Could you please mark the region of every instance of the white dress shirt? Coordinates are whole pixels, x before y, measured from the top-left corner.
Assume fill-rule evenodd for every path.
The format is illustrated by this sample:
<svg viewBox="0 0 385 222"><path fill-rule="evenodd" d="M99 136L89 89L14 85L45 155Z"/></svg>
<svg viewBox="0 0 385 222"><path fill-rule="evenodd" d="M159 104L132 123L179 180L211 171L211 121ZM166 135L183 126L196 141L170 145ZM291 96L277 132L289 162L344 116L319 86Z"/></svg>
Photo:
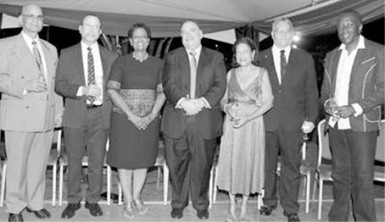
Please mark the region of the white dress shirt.
<svg viewBox="0 0 385 222"><path fill-rule="evenodd" d="M349 98L349 88L350 80L352 69L354 62L358 49L365 49L364 37L360 36L357 46L349 55L345 44L341 44L338 50L341 50L341 54L338 65L337 70L336 83L334 95L334 99L338 107L339 106L344 106L349 105L348 96ZM338 129L351 129L351 125L349 119L350 118L339 118L338 123ZM355 111L355 117L361 114L363 110L359 104L356 103L351 105ZM329 122L330 126L334 126L336 121L334 118L331 118Z"/></svg>

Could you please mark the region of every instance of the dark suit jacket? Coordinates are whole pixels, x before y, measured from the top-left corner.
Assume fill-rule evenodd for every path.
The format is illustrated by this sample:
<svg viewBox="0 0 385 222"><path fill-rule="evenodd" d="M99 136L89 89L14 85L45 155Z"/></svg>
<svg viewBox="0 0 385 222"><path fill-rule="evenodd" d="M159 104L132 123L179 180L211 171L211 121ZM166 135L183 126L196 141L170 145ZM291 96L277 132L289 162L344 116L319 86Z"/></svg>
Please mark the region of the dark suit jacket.
<svg viewBox="0 0 385 222"><path fill-rule="evenodd" d="M205 139L213 139L222 135L222 122L223 118L221 112L220 104L219 103L225 92L226 84L226 72L223 55L213 50L202 47L197 69L196 90L196 98L204 97L210 103L211 109L204 109L199 113L193 117L194 121L189 122L195 129L199 129ZM190 69L188 56L184 46L171 52L166 56L165 61L163 77L163 84L164 90L167 100L164 110L161 129L166 136L176 139L183 135L187 125L187 121L192 118L183 115L183 110L175 108L177 102L182 98L189 94L190 88Z"/></svg>
<svg viewBox="0 0 385 222"><path fill-rule="evenodd" d="M287 64L285 76L284 74L280 86L274 64L272 49L270 48L260 53L259 57L260 65L268 70L268 72L274 96L274 104L272 109L265 113L264 118L266 131L276 131L279 127L286 131L300 131L304 120L310 121L316 124L319 110L318 107L319 102L317 84L313 58L306 52L302 50L292 48L290 52L289 60Z"/></svg>
<svg viewBox="0 0 385 222"><path fill-rule="evenodd" d="M365 132L378 130L381 116L381 104L384 104L385 99L384 84L384 46L365 39L365 49L358 49L352 69L349 86L349 96L348 100L349 104L358 103L363 109L363 114L357 117L351 116L349 119L351 124L352 130L357 131ZM325 70L321 93L321 100L323 103L334 94L335 90L337 69L341 52L338 47L327 54L325 61Z"/></svg>
<svg viewBox="0 0 385 222"><path fill-rule="evenodd" d="M63 119L63 126L71 128L79 128L85 119L86 111L86 97L77 97L76 94L80 86L86 86L82 61L81 47L80 43L73 46L62 50L58 65L55 89L56 92L66 98L65 101L65 107ZM112 64L118 56L114 53L100 46L99 45L101 59L103 70L103 105L102 107L103 111L104 125L105 129L109 128L110 123L111 101L106 92L106 86Z"/></svg>
<svg viewBox="0 0 385 222"><path fill-rule="evenodd" d="M58 60L57 55L57 51L55 47L49 43L41 39L40 40L46 64L47 72L47 92L41 93L34 93L30 92L24 95L23 94L27 82L39 76L39 70L35 59L31 51L23 38L21 34L0 40L0 92L2 92L0 123L1 129L11 131L36 132L45 132L53 129L55 122L55 116L61 116L63 112L63 99L54 93L55 73Z"/></svg>

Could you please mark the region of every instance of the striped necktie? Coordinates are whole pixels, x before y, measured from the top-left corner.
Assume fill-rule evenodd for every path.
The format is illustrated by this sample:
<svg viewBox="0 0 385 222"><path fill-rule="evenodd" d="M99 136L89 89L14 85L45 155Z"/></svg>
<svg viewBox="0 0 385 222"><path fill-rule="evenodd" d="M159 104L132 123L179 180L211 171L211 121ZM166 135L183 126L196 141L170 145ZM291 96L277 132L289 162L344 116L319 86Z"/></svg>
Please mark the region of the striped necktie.
<svg viewBox="0 0 385 222"><path fill-rule="evenodd" d="M37 42L36 41L32 41L33 49L33 54L39 70L39 78L43 80L44 81L45 81L45 77L43 65L42 59L41 55L37 46Z"/></svg>
<svg viewBox="0 0 385 222"><path fill-rule="evenodd" d="M88 79L87 84L88 86L94 84L95 84L95 74L94 61L92 52L92 48L90 47L87 48L88 52L87 58L88 70ZM90 97L88 98L87 99L87 103L92 104L95 100L95 98L94 97Z"/></svg>

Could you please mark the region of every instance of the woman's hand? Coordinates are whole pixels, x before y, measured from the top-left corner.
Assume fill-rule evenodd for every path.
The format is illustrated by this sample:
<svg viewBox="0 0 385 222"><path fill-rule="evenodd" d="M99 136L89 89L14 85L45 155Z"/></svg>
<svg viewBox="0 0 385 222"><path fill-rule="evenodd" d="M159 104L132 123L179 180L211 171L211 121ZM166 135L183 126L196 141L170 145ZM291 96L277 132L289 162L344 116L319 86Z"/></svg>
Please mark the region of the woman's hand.
<svg viewBox="0 0 385 222"><path fill-rule="evenodd" d="M147 127L147 125L145 121L143 121L143 118L138 116L134 114L127 114L128 120L132 122L139 130L145 130Z"/></svg>
<svg viewBox="0 0 385 222"><path fill-rule="evenodd" d="M243 117L238 117L233 119L233 127L235 128L239 128L245 124L249 121L249 118L242 116Z"/></svg>

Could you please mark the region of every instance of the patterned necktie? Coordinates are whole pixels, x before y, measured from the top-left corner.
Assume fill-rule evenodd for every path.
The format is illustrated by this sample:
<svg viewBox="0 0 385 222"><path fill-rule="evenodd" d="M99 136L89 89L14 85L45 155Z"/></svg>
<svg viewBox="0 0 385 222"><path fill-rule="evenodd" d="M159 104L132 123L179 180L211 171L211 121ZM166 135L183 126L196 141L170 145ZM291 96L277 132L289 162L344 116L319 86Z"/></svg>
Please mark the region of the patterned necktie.
<svg viewBox="0 0 385 222"><path fill-rule="evenodd" d="M196 52L189 52L190 57L189 61L190 59L190 99L194 99L195 98L196 84L197 66L196 56Z"/></svg>
<svg viewBox="0 0 385 222"><path fill-rule="evenodd" d="M95 84L95 75L94 62L92 52L92 48L90 47L87 48L88 52L87 58L88 68L88 79L87 84L88 86L94 84ZM93 97L89 97L88 99L87 97L88 103L92 104L95 100L95 98Z"/></svg>
<svg viewBox="0 0 385 222"><path fill-rule="evenodd" d="M44 70L43 66L42 59L41 55L37 46L37 42L36 41L32 41L33 49L33 54L37 64L39 71L39 78L43 80L44 82L45 80Z"/></svg>
<svg viewBox="0 0 385 222"><path fill-rule="evenodd" d="M281 50L280 53L281 53L280 60L281 76L281 83L284 75L285 75L287 63L286 61L285 50Z"/></svg>

